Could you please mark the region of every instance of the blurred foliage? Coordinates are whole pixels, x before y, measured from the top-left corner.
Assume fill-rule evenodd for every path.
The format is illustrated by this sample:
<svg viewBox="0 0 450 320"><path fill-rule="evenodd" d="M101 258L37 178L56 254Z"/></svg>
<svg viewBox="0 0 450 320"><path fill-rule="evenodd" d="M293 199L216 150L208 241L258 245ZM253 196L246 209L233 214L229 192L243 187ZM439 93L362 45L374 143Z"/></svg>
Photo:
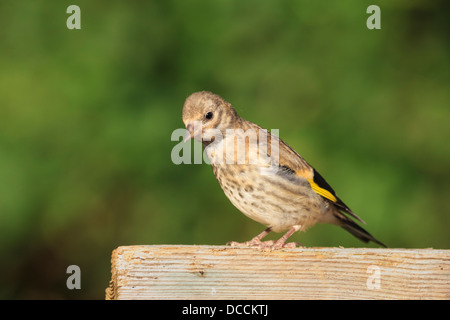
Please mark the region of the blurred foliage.
<svg viewBox="0 0 450 320"><path fill-rule="evenodd" d="M366 8L374 2L356 0L334 1L183 0L169 1L45 1L18 0L0 2L0 249L1 263L0 298L103 298L110 276L110 253L116 246L138 244L223 244L231 240L246 241L265 228L244 216L225 198L208 165L176 165L171 162L171 150L179 142L170 140L172 130L183 127L181 111L184 100L191 92L209 90L219 94L234 105L240 115L269 129L280 128L280 136L316 167L349 206L368 223L367 230L391 247L422 248L449 248L450 138L450 63L448 1L376 1L381 9L381 30L368 30ZM291 238L307 246L365 246L339 227L319 225L306 232L296 234ZM71 291L65 287L67 265L80 265L82 273L82 289ZM81 30L68 30L66 9L72 3L81 7Z"/></svg>

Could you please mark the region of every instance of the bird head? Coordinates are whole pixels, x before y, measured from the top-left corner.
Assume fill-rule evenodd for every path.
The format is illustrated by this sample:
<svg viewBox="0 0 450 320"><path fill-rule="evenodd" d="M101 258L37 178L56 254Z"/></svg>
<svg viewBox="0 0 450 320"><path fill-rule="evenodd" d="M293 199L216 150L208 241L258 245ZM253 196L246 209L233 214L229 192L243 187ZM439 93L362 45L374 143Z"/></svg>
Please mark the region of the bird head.
<svg viewBox="0 0 450 320"><path fill-rule="evenodd" d="M232 128L234 122L238 117L236 112L233 107L229 103L219 96L210 92L204 91L191 94L186 100L183 107L182 116L183 121L186 127L187 131L184 141L187 141L192 138L207 144L213 141L215 136L218 134L224 135L227 128Z"/></svg>

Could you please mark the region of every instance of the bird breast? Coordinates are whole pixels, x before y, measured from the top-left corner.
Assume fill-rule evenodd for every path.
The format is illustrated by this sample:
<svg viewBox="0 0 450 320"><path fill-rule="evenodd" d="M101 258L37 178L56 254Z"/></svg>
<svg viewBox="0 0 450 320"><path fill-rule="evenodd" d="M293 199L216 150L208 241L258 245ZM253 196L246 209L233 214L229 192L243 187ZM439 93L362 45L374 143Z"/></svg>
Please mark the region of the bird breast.
<svg viewBox="0 0 450 320"><path fill-rule="evenodd" d="M303 230L305 230L320 220L327 211L320 197L312 191L307 181L301 178L289 179L278 172L271 172L268 166L263 166L256 164L230 164L222 163L220 164L212 162L213 171L219 183L225 194L237 209L250 218L265 225L272 227L272 231L279 232L286 230L295 225L301 225Z"/></svg>

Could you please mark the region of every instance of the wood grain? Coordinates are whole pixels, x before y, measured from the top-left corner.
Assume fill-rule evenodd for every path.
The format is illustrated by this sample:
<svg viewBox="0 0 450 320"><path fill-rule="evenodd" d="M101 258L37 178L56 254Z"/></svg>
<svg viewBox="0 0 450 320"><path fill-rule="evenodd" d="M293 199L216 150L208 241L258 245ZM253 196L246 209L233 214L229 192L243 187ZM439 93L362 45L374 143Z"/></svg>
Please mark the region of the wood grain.
<svg viewBox="0 0 450 320"><path fill-rule="evenodd" d="M106 292L106 299L450 299L450 250L418 249L318 248L302 248L271 251L242 247L210 246L155 245L153 246L123 246L114 250L112 256L112 278Z"/></svg>

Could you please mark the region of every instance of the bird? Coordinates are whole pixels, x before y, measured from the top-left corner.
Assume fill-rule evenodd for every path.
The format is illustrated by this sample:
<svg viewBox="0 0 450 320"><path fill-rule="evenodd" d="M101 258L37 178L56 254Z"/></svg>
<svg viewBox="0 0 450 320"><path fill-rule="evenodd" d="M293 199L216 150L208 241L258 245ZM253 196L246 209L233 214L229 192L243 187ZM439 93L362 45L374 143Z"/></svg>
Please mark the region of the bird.
<svg viewBox="0 0 450 320"><path fill-rule="evenodd" d="M216 178L225 194L232 204L246 216L266 226L265 230L248 241L243 242L229 241L227 245L267 248L274 250L285 248L294 248L301 244L294 242L285 242L294 232L305 231L317 223L327 223L342 227L364 243L373 242L383 247L387 246L375 238L354 220L367 224L358 216L339 198L334 190L322 176L298 153L276 135L252 122L244 119L238 115L234 107L220 96L209 91L200 91L191 94L185 100L182 111L182 119L186 129L185 142L194 139L202 143ZM277 240L262 241L262 239L272 231L277 233L286 232Z"/></svg>

